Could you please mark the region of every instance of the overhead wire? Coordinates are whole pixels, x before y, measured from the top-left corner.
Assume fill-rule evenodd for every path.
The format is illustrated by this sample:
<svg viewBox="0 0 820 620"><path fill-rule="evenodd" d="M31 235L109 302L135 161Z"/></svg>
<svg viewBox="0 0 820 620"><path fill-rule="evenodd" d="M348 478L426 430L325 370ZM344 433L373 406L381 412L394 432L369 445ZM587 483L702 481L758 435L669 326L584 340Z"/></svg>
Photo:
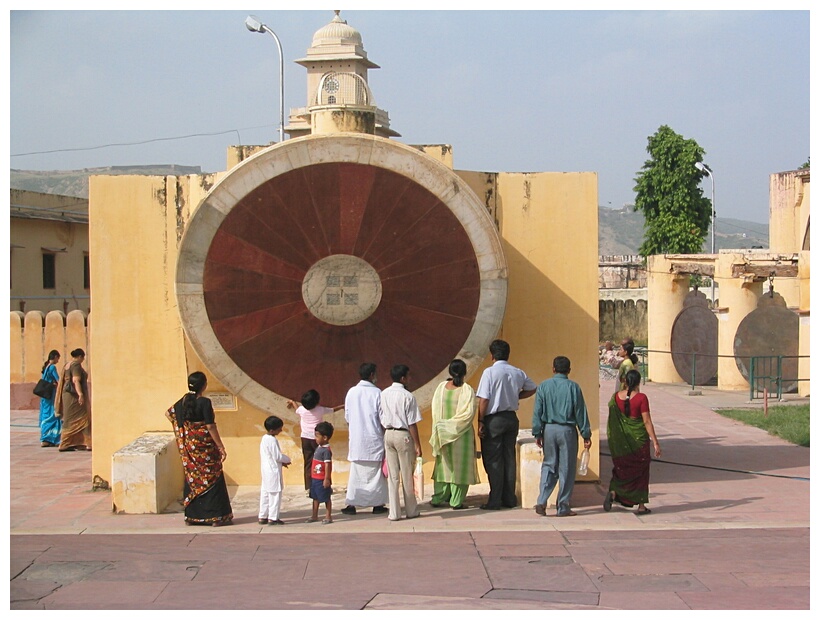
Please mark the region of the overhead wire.
<svg viewBox="0 0 820 620"><path fill-rule="evenodd" d="M241 143L240 129L232 129L223 131L198 133L178 136L153 138L146 140L132 142L110 143L96 146L46 150L21 153L14 153L9 156L14 157L18 157L34 155L97 150L112 147L131 146L135 146L158 142L180 140L201 137L210 137L232 133L236 133L239 143ZM248 130L268 128L274 125L263 125L259 126L241 128L241 130Z"/></svg>

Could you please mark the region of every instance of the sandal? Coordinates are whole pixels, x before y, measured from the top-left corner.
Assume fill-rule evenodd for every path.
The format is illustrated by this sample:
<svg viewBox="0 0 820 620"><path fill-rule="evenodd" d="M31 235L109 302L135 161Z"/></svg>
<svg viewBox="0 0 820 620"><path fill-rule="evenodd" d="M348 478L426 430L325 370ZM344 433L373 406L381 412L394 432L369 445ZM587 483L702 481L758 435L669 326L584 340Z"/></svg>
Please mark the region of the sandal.
<svg viewBox="0 0 820 620"><path fill-rule="evenodd" d="M317 518L311 518L313 517L306 519L305 523L311 523L318 522L319 519Z"/></svg>
<svg viewBox="0 0 820 620"><path fill-rule="evenodd" d="M329 524L333 523L333 520L331 519L323 519L322 522L322 524Z"/></svg>
<svg viewBox="0 0 820 620"><path fill-rule="evenodd" d="M636 514L639 515L650 514L651 512L651 510L645 507L642 509L640 509L636 511Z"/></svg>
<svg viewBox="0 0 820 620"><path fill-rule="evenodd" d="M613 500L614 499L612 491L608 491L603 503L603 509L607 512L611 511Z"/></svg>

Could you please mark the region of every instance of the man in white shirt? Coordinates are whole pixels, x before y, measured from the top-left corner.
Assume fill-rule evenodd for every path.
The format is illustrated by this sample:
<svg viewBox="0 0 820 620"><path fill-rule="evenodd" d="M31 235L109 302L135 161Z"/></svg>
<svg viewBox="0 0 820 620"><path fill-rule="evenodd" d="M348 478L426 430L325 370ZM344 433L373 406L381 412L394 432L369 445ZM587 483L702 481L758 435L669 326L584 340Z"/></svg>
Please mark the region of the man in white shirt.
<svg viewBox="0 0 820 620"><path fill-rule="evenodd" d="M406 518L411 519L419 516L413 483L414 465L416 458L422 455L417 426L422 417L415 397L407 388L410 372L406 365L400 364L391 368L392 385L381 392L380 422L385 429L385 447L388 471L389 521L399 521L401 510L399 494L399 478L402 486Z"/></svg>
<svg viewBox="0 0 820 620"><path fill-rule="evenodd" d="M478 409L478 433L481 440L482 459L490 487L488 502L479 507L485 510L496 510L515 507L518 502L515 494L516 480L516 469L515 450L519 427L519 423L516 412L519 406L519 400L536 394L537 385L524 371L509 364L510 345L502 340L494 340L489 348L494 364L483 372L476 394L479 400Z"/></svg>
<svg viewBox="0 0 820 620"><path fill-rule="evenodd" d="M375 384L376 365L372 363L365 363L360 366L359 373L361 379L357 385L350 388L345 399L345 416L349 429L349 452L350 470L346 498L346 506L340 511L344 514L356 515L356 506L365 507L372 506L375 514L388 512L384 505L387 500L387 485L382 472L382 464L384 457L384 432L379 419L381 392Z"/></svg>

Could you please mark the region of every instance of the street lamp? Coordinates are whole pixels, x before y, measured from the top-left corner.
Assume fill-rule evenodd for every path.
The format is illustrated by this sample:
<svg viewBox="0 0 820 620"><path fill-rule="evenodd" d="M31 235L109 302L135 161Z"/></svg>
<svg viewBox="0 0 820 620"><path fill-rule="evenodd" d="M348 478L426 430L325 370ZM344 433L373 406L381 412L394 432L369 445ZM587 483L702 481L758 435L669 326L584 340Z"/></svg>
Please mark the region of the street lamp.
<svg viewBox="0 0 820 620"><path fill-rule="evenodd" d="M708 175L711 181L711 204L712 208L711 221L711 254L715 254L715 222L716 218L715 203L715 191L714 178L711 169L705 164L701 162L695 162L695 167L700 171ZM713 271L712 282L712 303L714 308L715 300L715 276Z"/></svg>
<svg viewBox="0 0 820 620"><path fill-rule="evenodd" d="M279 54L279 86L280 110L279 141L284 142L284 73L283 56L281 44L277 36L274 31L264 24L255 16L249 15L244 22L249 31L269 34L275 39Z"/></svg>

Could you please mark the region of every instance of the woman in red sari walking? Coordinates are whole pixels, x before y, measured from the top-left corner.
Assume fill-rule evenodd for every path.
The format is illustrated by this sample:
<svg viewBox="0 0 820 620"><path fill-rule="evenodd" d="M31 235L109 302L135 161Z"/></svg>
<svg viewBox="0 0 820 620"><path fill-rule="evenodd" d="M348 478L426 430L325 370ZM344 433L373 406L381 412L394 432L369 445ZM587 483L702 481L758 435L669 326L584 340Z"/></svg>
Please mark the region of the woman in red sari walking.
<svg viewBox="0 0 820 620"><path fill-rule="evenodd" d="M233 515L222 466L227 454L216 425L212 403L203 393L207 385L207 379L203 372L194 372L188 378L189 391L166 412L166 416L172 424L184 470L184 509L186 525L206 525L219 526L232 524Z"/></svg>
<svg viewBox="0 0 820 620"><path fill-rule="evenodd" d="M612 478L603 506L605 511L610 511L614 501L626 507L638 506L637 514L647 514L651 512L645 505L648 501L650 458L650 440L654 449L654 457L661 457L661 451L650 414L648 398L640 392L641 374L636 370L629 370L625 375L626 388L616 392L610 400L607 427L608 444L613 462Z"/></svg>

